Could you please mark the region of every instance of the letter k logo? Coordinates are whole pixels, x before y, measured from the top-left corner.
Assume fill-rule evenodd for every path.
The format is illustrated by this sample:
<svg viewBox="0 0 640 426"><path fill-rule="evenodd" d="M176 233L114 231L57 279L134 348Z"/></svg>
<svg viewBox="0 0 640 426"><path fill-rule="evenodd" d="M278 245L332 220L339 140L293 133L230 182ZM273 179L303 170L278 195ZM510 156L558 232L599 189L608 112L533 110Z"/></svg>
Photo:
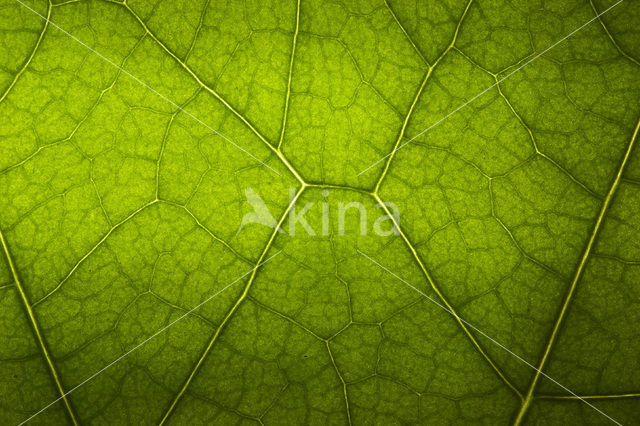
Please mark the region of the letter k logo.
<svg viewBox="0 0 640 426"><path fill-rule="evenodd" d="M278 232L285 232L278 226L277 222L268 209L265 202L259 195L254 192L252 188L245 188L245 194L247 201L252 207L255 210L244 215L241 224L236 233L236 235L242 230L245 225L252 223L257 223L274 229L278 229Z"/></svg>

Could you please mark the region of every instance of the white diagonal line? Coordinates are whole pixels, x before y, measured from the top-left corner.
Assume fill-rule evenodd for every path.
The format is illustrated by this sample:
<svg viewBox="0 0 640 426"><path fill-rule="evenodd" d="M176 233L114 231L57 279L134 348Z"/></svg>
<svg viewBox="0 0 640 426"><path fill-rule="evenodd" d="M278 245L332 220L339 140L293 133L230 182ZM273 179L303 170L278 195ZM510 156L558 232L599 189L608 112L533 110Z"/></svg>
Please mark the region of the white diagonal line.
<svg viewBox="0 0 640 426"><path fill-rule="evenodd" d="M218 131L205 123L162 94L109 59L89 46L85 43L56 24L46 17L24 3L20 0L15 0L21 5L49 23L52 26L98 56L99 57L125 74L143 86L174 107L178 109L225 140L238 149L275 173L280 176L283 175L252 154Z"/></svg>
<svg viewBox="0 0 640 426"><path fill-rule="evenodd" d="M476 95L469 100L452 111L404 143L393 150L389 153L358 173L357 176L359 176L366 172L373 167L410 143L422 135L435 127L465 107L490 90L540 57L596 20L623 2L625 0L620 0L611 6L567 35L550 46L526 62L522 65Z"/></svg>
<svg viewBox="0 0 640 426"><path fill-rule="evenodd" d="M623 425L617 421L563 385L527 361L523 358L506 347L502 344L491 337L475 326L451 311L446 307L411 284L360 250L356 249L358 253L372 262L388 273L402 282L451 315L455 318L474 330L511 355L526 365L530 367L564 390L583 402L614 423L620 426Z"/></svg>
<svg viewBox="0 0 640 426"><path fill-rule="evenodd" d="M280 250L273 255L230 283L214 294L210 296L202 302L144 340L89 377L47 405L31 416L20 423L19 426L25 424L71 393L96 377L151 340L168 329L223 292L271 260L282 252L282 250Z"/></svg>

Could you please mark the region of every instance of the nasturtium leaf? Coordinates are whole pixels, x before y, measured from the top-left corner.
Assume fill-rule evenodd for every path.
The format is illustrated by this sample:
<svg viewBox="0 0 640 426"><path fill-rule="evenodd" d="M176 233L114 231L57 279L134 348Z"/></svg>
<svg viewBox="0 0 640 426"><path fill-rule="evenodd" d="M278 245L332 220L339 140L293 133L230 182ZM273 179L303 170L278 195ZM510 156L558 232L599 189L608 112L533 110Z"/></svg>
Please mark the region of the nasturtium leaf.
<svg viewBox="0 0 640 426"><path fill-rule="evenodd" d="M296 0L196 1L0 0L0 424L304 424L361 425L640 424L640 29L640 2L633 0L502 1L498 0Z"/></svg>

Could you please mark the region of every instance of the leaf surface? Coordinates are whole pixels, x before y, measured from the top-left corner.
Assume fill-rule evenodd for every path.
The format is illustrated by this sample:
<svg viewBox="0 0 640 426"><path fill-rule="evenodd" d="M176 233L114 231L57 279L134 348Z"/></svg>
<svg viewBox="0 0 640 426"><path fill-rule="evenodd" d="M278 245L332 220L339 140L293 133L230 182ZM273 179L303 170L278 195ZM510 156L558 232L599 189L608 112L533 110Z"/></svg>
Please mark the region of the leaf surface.
<svg viewBox="0 0 640 426"><path fill-rule="evenodd" d="M408 1L125 1L0 1L0 385L0 424L73 424L597 424L637 424L640 417L640 148L640 4L636 1ZM258 196L281 230L242 219L254 210L246 188ZM397 205L399 219L373 223L392 211L382 203ZM309 233L291 219L305 209Z"/></svg>

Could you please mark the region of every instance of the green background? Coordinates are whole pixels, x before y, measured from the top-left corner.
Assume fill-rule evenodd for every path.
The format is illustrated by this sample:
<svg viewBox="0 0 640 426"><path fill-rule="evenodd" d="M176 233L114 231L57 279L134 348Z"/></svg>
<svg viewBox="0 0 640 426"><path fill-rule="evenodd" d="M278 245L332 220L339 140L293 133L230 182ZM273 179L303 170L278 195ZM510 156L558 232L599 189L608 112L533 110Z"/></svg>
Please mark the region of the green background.
<svg viewBox="0 0 640 426"><path fill-rule="evenodd" d="M640 1L626 0L598 18L613 1L576 1L244 0L73 1L59 2L0 0L0 409L0 425L20 423L271 256L276 257L31 420L29 424L431 424L612 424L608 418L570 393L577 394L621 424L640 424L640 148L635 147L640 115ZM318 234L322 226L320 203L327 202L332 216L328 236L280 233L256 223L237 231L244 215L252 211L243 191L249 186L262 198L278 222L288 230L289 188L295 188L298 206L315 201L306 218ZM339 235L335 216L339 203L362 202L372 219L381 215L380 201L394 202L400 208L399 236L361 235L355 211L348 216L345 235ZM418 293L362 255L360 250L424 293ZM551 50L544 50L591 20L589 24ZM358 173L402 145L399 150L364 173ZM490 336L531 365L524 363L486 337ZM536 373L538 367L565 388ZM448 306L453 316L432 302Z"/></svg>

